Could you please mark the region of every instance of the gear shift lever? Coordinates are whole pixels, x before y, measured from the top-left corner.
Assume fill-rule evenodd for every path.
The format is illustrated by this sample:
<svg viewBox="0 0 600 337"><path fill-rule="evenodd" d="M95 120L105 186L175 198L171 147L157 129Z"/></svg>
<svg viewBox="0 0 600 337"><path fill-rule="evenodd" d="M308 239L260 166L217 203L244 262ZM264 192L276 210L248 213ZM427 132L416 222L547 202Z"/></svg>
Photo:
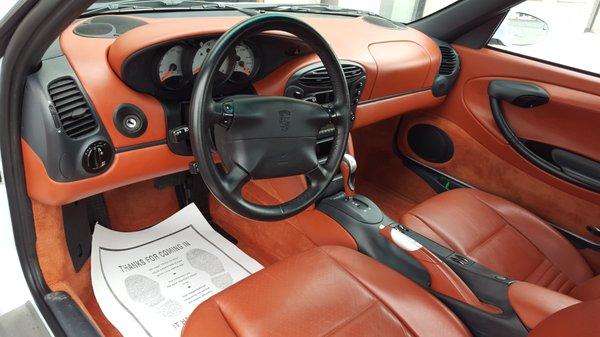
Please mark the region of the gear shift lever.
<svg viewBox="0 0 600 337"><path fill-rule="evenodd" d="M343 158L340 168L342 173L343 179L344 191L347 196L350 197L354 196L355 192L355 176L357 167L357 163L354 157L350 154L346 153Z"/></svg>

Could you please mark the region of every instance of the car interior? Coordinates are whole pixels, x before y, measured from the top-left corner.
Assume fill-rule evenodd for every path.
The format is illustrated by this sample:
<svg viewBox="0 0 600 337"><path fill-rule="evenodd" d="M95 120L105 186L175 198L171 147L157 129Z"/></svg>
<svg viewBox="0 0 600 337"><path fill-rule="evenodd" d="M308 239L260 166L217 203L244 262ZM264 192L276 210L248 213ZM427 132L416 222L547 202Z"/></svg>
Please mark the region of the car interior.
<svg viewBox="0 0 600 337"><path fill-rule="evenodd" d="M96 224L125 233L152 227L193 202L216 230L265 268L200 304L187 320L181 336L599 336L600 307L600 80L599 76L486 46L515 1L501 0L485 1L461 0L407 26L363 12L342 13L272 7L242 10L224 6L195 11L88 12L56 13L55 33L33 67L23 67L21 95L6 90L20 101L2 106L15 114L6 127L13 130L3 138L7 184L14 185L12 213L30 271L28 278L57 331L85 336L122 336L100 309L91 285L91 238ZM19 59L17 50L8 46L2 73Z"/></svg>

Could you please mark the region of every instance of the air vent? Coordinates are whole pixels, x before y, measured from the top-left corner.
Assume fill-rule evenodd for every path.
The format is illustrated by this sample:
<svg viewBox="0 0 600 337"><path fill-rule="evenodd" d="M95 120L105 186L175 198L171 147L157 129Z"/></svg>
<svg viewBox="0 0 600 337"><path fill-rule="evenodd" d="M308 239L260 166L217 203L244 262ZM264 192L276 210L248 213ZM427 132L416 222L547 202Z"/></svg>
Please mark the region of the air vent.
<svg viewBox="0 0 600 337"><path fill-rule="evenodd" d="M80 138L94 131L98 126L91 109L89 105L75 81L72 77L64 77L51 82L48 86L48 91L57 114L60 125L66 134L72 138Z"/></svg>
<svg viewBox="0 0 600 337"><path fill-rule="evenodd" d="M456 55L454 51L451 47L445 46L440 46L442 57L441 64L439 72L440 75L451 75L455 70L458 64Z"/></svg>
<svg viewBox="0 0 600 337"><path fill-rule="evenodd" d="M313 87L330 88L332 84L328 73L324 66L322 66L306 73L299 79L299 83L305 86L309 87ZM347 81L349 84L354 82L363 76L364 76L364 71L360 66L351 64L342 64L343 71Z"/></svg>

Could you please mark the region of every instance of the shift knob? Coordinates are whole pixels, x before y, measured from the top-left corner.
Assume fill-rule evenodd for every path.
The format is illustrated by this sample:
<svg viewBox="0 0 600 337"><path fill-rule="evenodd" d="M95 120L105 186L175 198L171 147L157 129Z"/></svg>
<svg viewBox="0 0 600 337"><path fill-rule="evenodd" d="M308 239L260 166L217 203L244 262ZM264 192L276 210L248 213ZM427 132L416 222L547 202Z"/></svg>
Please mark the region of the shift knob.
<svg viewBox="0 0 600 337"><path fill-rule="evenodd" d="M355 176L357 167L357 163L355 159L352 155L346 153L343 158L340 169L342 173L343 178L344 190L347 196L352 197L355 193Z"/></svg>

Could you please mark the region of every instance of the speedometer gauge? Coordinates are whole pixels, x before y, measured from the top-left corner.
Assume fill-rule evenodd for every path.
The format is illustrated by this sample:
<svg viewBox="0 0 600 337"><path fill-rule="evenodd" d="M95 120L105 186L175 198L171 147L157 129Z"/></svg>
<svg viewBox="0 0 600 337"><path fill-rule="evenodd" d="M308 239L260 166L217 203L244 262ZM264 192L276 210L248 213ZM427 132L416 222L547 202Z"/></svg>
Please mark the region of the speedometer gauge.
<svg viewBox="0 0 600 337"><path fill-rule="evenodd" d="M208 41L199 43L199 47L194 57L193 62L192 68L194 76L200 71L202 64L210 52L213 48L217 40L213 39ZM223 75L228 76L232 69L231 59L227 58L222 65L219 70Z"/></svg>
<svg viewBox="0 0 600 337"><path fill-rule="evenodd" d="M239 72L244 74L249 77L254 73L256 60L253 52L251 48L246 44L242 43L236 47L236 56L235 63L234 72Z"/></svg>
<svg viewBox="0 0 600 337"><path fill-rule="evenodd" d="M160 61L158 69L158 77L162 85L170 89L177 89L181 87L185 84L183 68L183 62L184 46L180 45L176 45L165 52Z"/></svg>

